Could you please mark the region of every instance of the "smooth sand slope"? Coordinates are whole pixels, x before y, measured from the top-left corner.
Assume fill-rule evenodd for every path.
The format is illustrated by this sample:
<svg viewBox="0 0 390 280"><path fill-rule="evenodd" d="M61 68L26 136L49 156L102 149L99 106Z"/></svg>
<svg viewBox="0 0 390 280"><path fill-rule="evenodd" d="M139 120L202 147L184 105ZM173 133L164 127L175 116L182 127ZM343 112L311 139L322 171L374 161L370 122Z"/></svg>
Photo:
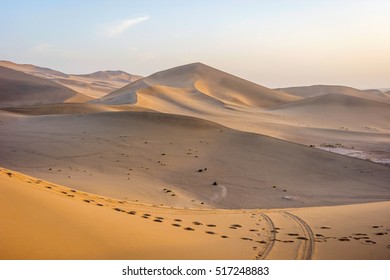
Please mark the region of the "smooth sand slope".
<svg viewBox="0 0 390 280"><path fill-rule="evenodd" d="M152 204L188 207L202 207L206 205L219 208L260 208L295 207L346 204L388 200L390 196L390 173L388 167L327 152L255 134L240 132L210 122L188 117L148 112L101 112L74 115L22 116L5 114L0 123L0 150L2 166L85 191L122 199L129 198Z"/></svg>
<svg viewBox="0 0 390 280"><path fill-rule="evenodd" d="M81 75L67 74L54 70L29 64L18 64L7 61L0 61L0 66L5 67L34 76L50 80L56 83L88 96L95 98L101 97L113 91L141 78L141 76L136 75L132 75L122 71L100 71L90 74Z"/></svg>
<svg viewBox="0 0 390 280"><path fill-rule="evenodd" d="M263 211L259 210L231 210L170 208L147 205L104 197L57 185L0 167L0 217L2 224L0 231L0 259L388 259L390 255L389 233L390 229L389 202L348 206Z"/></svg>
<svg viewBox="0 0 390 280"><path fill-rule="evenodd" d="M91 98L48 80L32 76L24 73L0 66L0 107L15 107L31 105L37 105L68 102L85 102L92 99Z"/></svg>

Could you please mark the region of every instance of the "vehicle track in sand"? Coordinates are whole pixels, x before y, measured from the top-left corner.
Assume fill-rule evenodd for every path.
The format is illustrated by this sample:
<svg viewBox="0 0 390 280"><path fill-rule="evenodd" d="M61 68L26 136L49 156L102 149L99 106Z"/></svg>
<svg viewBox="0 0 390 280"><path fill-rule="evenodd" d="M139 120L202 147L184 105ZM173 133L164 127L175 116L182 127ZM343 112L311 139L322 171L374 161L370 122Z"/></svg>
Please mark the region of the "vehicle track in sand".
<svg viewBox="0 0 390 280"><path fill-rule="evenodd" d="M299 217L290 213L285 211L281 211L281 214L290 219L298 225L301 230L303 234L304 239L302 239L299 247L297 252L296 259L299 260L308 260L312 259L314 252L315 244L315 240L314 235L309 225L303 220Z"/></svg>
<svg viewBox="0 0 390 280"><path fill-rule="evenodd" d="M265 246L263 251L258 254L259 258L257 259L265 259L271 251L274 245L276 236L276 231L273 222L269 216L263 213L261 214L260 214L266 222L267 226L268 237L268 241Z"/></svg>

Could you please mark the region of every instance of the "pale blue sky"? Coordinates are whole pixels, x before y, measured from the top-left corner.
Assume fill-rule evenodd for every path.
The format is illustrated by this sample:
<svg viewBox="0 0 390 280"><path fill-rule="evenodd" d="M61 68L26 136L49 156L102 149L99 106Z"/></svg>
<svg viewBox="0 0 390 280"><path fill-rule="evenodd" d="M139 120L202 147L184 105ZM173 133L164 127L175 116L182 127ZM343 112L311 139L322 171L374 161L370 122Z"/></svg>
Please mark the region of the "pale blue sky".
<svg viewBox="0 0 390 280"><path fill-rule="evenodd" d="M296 0L274 1L227 0L191 1L124 0L120 1L0 1L0 59L48 67L68 73L86 73L101 70L123 70L135 74L148 75L160 70L188 63L199 61L268 87L276 87L317 84L340 84L363 88L390 87L390 1L377 0L301 1Z"/></svg>

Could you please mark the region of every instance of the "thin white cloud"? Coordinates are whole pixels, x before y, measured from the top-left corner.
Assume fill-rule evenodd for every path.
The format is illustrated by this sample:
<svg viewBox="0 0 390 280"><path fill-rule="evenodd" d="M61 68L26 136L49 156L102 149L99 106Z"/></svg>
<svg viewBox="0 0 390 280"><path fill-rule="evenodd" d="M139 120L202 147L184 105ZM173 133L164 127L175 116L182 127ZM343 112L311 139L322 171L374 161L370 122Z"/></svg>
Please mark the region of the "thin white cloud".
<svg viewBox="0 0 390 280"><path fill-rule="evenodd" d="M110 37L115 37L120 35L126 31L129 28L147 20L150 18L148 15L140 17L129 19L124 20L107 28L106 29L106 35Z"/></svg>

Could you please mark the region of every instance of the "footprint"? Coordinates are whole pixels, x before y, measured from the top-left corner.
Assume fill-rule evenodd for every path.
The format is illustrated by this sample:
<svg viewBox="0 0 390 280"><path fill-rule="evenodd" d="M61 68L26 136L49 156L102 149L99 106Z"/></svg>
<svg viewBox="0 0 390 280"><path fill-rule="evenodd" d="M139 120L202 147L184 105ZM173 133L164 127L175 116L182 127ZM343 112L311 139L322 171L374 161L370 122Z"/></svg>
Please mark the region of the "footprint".
<svg viewBox="0 0 390 280"><path fill-rule="evenodd" d="M384 235L388 234L386 233L388 232L379 232L377 233L373 233L376 235L381 235L379 236Z"/></svg>
<svg viewBox="0 0 390 280"><path fill-rule="evenodd" d="M121 212L125 212L125 211L119 208L112 208L116 211Z"/></svg>
<svg viewBox="0 0 390 280"><path fill-rule="evenodd" d="M181 226L180 224L172 224L172 226L178 227L182 227Z"/></svg>
<svg viewBox="0 0 390 280"><path fill-rule="evenodd" d="M325 226L323 226L319 228L323 229L331 229L331 227Z"/></svg>
<svg viewBox="0 0 390 280"><path fill-rule="evenodd" d="M155 219L152 221L162 223L163 221L159 219Z"/></svg>
<svg viewBox="0 0 390 280"><path fill-rule="evenodd" d="M297 238L297 239L304 240L309 240L309 239L305 237L300 236L298 237Z"/></svg>
<svg viewBox="0 0 390 280"><path fill-rule="evenodd" d="M136 211L131 211L127 212L127 214L134 215L136 214Z"/></svg>
<svg viewBox="0 0 390 280"><path fill-rule="evenodd" d="M194 229L190 227L185 227L187 228L183 228L184 230L189 231L194 231Z"/></svg>
<svg viewBox="0 0 390 280"><path fill-rule="evenodd" d="M376 226L372 226L372 228L379 228L384 226L380 226L374 225Z"/></svg>
<svg viewBox="0 0 390 280"><path fill-rule="evenodd" d="M216 225L212 224L208 224L207 227L216 227Z"/></svg>
<svg viewBox="0 0 390 280"><path fill-rule="evenodd" d="M232 227L241 228L242 226L238 224L235 224L231 225Z"/></svg>
<svg viewBox="0 0 390 280"><path fill-rule="evenodd" d="M253 232L257 232L259 230L255 229L251 229L248 231Z"/></svg>
<svg viewBox="0 0 390 280"><path fill-rule="evenodd" d="M90 203L90 200L83 200L84 202L89 203Z"/></svg>
<svg viewBox="0 0 390 280"><path fill-rule="evenodd" d="M376 244L376 242L371 240L365 240L366 243L375 244Z"/></svg>
<svg viewBox="0 0 390 280"><path fill-rule="evenodd" d="M99 203L95 205L102 207L100 206L102 206L104 205Z"/></svg>
<svg viewBox="0 0 390 280"><path fill-rule="evenodd" d="M202 225L204 225L202 223L195 221L192 223L195 225L199 225L197 226Z"/></svg>
<svg viewBox="0 0 390 280"><path fill-rule="evenodd" d="M215 233L211 231L205 231L205 233L214 235Z"/></svg>
<svg viewBox="0 0 390 280"><path fill-rule="evenodd" d="M342 241L350 241L350 239L348 238L340 238L337 240Z"/></svg>
<svg viewBox="0 0 390 280"><path fill-rule="evenodd" d="M288 233L289 236L299 236L299 234L295 233Z"/></svg>
<svg viewBox="0 0 390 280"><path fill-rule="evenodd" d="M281 242L285 243L293 243L296 241L292 240L285 240Z"/></svg>
<svg viewBox="0 0 390 280"><path fill-rule="evenodd" d="M251 238L245 237L240 238L243 240L249 241L253 241L253 239Z"/></svg>
<svg viewBox="0 0 390 280"><path fill-rule="evenodd" d="M174 221L179 222L183 221L180 219L174 219Z"/></svg>

